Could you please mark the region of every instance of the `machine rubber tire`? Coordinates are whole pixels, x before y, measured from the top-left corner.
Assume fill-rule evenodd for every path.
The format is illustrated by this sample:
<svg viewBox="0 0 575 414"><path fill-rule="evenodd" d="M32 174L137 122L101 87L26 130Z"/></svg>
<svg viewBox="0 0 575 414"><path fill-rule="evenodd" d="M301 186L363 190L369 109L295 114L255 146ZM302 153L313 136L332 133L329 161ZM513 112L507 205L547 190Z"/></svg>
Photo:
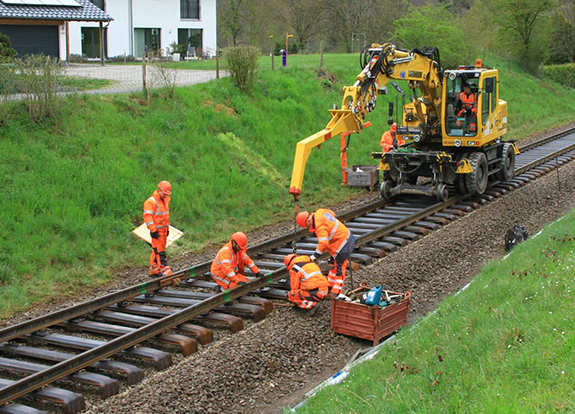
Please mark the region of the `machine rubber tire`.
<svg viewBox="0 0 575 414"><path fill-rule="evenodd" d="M389 200L392 196L391 191L391 189L394 185L393 181L389 180L384 180L380 187L380 193L381 197L385 200Z"/></svg>
<svg viewBox="0 0 575 414"><path fill-rule="evenodd" d="M449 190L446 184L442 183L438 185L437 192L437 200L441 202L445 202L449 197Z"/></svg>
<svg viewBox="0 0 575 414"><path fill-rule="evenodd" d="M498 173L498 181L505 182L511 180L513 176L515 164L515 152L513 146L509 143L504 143L502 151L502 158L499 165L501 169Z"/></svg>
<svg viewBox="0 0 575 414"><path fill-rule="evenodd" d="M488 163L485 154L481 152L472 152L468 158L473 169L473 172L466 174L465 184L469 194L482 194L486 190L488 182Z"/></svg>

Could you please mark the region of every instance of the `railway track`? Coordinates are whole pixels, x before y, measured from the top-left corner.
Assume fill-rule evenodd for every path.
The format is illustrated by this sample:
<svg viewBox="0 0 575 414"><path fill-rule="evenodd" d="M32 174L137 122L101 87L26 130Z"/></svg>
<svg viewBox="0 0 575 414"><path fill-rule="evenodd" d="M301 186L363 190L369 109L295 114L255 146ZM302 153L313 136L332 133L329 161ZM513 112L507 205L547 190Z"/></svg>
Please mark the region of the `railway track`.
<svg viewBox="0 0 575 414"><path fill-rule="evenodd" d="M218 294L210 292L213 284L208 276L209 262L178 271L172 276L137 285L45 316L0 330L0 378L0 401L0 412L39 412L33 408L8 403L14 401L28 403L37 400L57 405L65 412L76 412L84 408L83 395L65 388L97 390L102 399L117 392L119 388L117 377L130 384L143 379L142 364L152 365L155 369L163 369L171 364L171 353L175 350L186 356L194 352L198 346L210 342L214 332L206 326L224 326L232 332L242 329L245 316L259 322L274 308L269 299L283 298L289 286L282 256L291 252L294 241L300 253L312 254L316 241L307 231L284 235L249 248L249 252L268 279L264 281L255 278L245 287ZM508 192L575 158L575 133L571 131L554 140L548 140L541 145L531 144L517 159L515 177L508 182L498 184L479 197L454 196L442 204L427 198L403 198L389 203L379 201L340 216L358 237L352 261L367 263L400 247ZM144 295L158 290L153 299ZM80 336L72 335L72 331L82 332ZM245 296L252 291L259 296Z"/></svg>

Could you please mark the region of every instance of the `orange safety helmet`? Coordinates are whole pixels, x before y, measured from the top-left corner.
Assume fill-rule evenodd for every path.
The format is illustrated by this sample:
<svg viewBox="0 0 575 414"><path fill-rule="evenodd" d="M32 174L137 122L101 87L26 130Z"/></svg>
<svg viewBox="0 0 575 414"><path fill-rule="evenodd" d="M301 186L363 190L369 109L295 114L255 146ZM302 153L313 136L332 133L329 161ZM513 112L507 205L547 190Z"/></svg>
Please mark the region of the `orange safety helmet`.
<svg viewBox="0 0 575 414"><path fill-rule="evenodd" d="M232 235L231 239L236 242L239 246L241 250L245 250L247 246L247 242L248 240L246 235L242 232L237 232Z"/></svg>
<svg viewBox="0 0 575 414"><path fill-rule="evenodd" d="M171 193L171 184L167 181L162 181L158 184L158 188L163 192L166 194L170 195Z"/></svg>
<svg viewBox="0 0 575 414"><path fill-rule="evenodd" d="M295 254L289 254L284 257L284 263L286 267L287 267L289 271L291 268L290 263L298 256Z"/></svg>
<svg viewBox="0 0 575 414"><path fill-rule="evenodd" d="M306 222L310 215L309 212L305 211L301 211L296 217L296 221L298 225L304 228L306 228L307 227Z"/></svg>

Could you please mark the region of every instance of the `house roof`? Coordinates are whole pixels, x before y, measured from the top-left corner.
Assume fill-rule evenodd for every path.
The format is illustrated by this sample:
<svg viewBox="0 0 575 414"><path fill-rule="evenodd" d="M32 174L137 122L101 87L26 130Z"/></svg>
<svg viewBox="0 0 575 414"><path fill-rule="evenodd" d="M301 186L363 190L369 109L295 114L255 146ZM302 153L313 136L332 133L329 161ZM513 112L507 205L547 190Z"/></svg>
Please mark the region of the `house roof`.
<svg viewBox="0 0 575 414"><path fill-rule="evenodd" d="M63 6L34 5L14 4L10 4L0 1L0 19L54 20L79 21L111 21L113 18L88 0L75 0L81 7Z"/></svg>

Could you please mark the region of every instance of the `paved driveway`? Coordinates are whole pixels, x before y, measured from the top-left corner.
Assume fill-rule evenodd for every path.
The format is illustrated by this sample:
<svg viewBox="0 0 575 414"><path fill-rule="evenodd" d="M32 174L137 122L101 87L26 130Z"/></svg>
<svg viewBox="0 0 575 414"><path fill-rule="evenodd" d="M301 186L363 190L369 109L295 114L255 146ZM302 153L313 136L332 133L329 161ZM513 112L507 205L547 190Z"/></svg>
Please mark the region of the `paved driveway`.
<svg viewBox="0 0 575 414"><path fill-rule="evenodd" d="M86 91L88 93L122 93L142 90L143 84L142 66L138 65L109 65L103 66L96 64L70 64L65 70L65 74L70 76L100 79L107 79L115 81L113 84L101 89ZM174 79L178 86L190 85L209 81L216 78L216 72L205 70L165 69L164 75L169 79ZM147 85L151 88L163 86L162 77L157 68L152 65L147 65ZM220 76L228 75L220 71Z"/></svg>

